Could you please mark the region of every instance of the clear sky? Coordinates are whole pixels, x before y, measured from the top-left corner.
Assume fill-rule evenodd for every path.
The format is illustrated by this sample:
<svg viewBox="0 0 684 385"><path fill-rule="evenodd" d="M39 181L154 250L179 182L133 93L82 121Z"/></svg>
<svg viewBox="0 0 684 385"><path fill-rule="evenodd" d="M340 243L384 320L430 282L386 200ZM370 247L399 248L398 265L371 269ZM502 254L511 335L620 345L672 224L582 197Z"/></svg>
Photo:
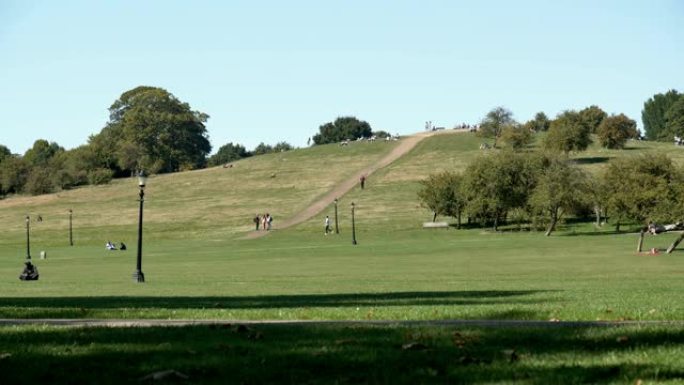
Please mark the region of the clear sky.
<svg viewBox="0 0 684 385"><path fill-rule="evenodd" d="M458 123L477 123L492 107L503 106L511 110L518 121L527 121L539 110L552 117L564 109L581 109L594 103L610 113L624 113L641 124L642 103L654 94L673 88L684 92L684 0L604 1L598 0L518 1L397 0L179 1L166 0L74 1L0 0L0 142L16 153L24 153L36 139L52 140L69 149L86 143L88 136L99 132L108 120L108 107L124 92L140 85L163 87L193 108L211 115L207 127L214 151L227 142L240 143L251 149L261 142L272 144L282 140L303 147L321 124L349 114L369 122L374 129L403 134L421 131L428 119L438 126L451 127Z"/></svg>

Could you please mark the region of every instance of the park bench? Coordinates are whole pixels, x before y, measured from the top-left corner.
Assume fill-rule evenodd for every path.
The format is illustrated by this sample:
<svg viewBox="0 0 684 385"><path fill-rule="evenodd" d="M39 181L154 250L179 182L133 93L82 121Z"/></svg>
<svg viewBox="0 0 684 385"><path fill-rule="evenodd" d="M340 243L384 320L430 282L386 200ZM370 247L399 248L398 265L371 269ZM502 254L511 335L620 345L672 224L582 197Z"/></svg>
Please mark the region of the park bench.
<svg viewBox="0 0 684 385"><path fill-rule="evenodd" d="M447 229L449 228L449 224L446 222L424 222L422 227L425 228L429 229L432 228L443 228Z"/></svg>

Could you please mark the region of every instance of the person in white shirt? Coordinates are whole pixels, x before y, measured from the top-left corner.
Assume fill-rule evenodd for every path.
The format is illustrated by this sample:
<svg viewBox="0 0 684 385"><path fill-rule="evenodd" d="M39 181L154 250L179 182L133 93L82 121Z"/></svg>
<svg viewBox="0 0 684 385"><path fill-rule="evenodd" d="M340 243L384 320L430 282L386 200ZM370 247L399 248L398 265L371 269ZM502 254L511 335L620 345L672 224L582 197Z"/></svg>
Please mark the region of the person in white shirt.
<svg viewBox="0 0 684 385"><path fill-rule="evenodd" d="M330 222L329 216L326 216L325 219L325 235L327 235L330 231L331 233Z"/></svg>

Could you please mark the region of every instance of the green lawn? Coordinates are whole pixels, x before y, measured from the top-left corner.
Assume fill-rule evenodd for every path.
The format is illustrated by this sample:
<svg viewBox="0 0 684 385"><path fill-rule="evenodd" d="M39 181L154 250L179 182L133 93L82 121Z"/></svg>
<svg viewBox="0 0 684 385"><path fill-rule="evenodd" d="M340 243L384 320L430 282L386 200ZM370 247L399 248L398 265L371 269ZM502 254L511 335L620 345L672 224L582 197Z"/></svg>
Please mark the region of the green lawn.
<svg viewBox="0 0 684 385"><path fill-rule="evenodd" d="M684 250L653 256L636 254L636 233L614 234L609 226L597 229L590 223L565 223L549 238L538 232L479 229L421 230L421 223L432 218L415 198L421 177L441 169L459 169L483 153L477 148L483 140L467 133L428 138L401 160L369 177L366 190L355 189L341 198L339 208L340 235L323 235L323 217L333 214L333 206L296 228L276 231L261 239L242 239L255 212L270 211L280 221L303 208L341 181L389 152L393 143L357 143L347 148L327 146L242 160L231 169L221 168L154 177L149 186L145 209L144 284L134 283L137 207L135 182L128 180L33 198L15 197L0 201L0 219L5 225L0 246L0 318L139 318L245 320L437 320L460 319L684 321ZM684 383L684 325L677 324L604 328L473 328L406 326L310 326L196 327L133 329L30 326L0 326L0 383L132 383L151 372L174 368L190 377L168 381L179 383L607 383ZM596 148L576 156L582 166L596 172L615 155L677 150L663 144L632 142L633 150L607 152ZM44 222L31 222L32 254L42 276L38 282L18 281L25 254L24 214L44 216ZM647 237L644 249L667 247L675 234ZM356 202L357 246L351 244L350 201ZM69 248L66 209L74 209L74 246ZM128 251L105 251L106 240L127 242ZM41 250L47 251L47 260L37 259Z"/></svg>

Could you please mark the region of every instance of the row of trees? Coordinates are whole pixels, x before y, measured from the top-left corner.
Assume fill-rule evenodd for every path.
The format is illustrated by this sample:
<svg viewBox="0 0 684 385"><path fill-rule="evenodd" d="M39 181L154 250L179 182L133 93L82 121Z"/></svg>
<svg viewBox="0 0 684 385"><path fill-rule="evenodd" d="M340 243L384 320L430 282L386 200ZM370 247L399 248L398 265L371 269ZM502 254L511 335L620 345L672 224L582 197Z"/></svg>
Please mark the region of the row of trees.
<svg viewBox="0 0 684 385"><path fill-rule="evenodd" d="M654 140L668 141L672 140L675 136L684 137L684 95L675 90L671 90L665 93L660 93L655 95L644 103L644 107L642 111L642 120L646 135L649 139Z"/></svg>
<svg viewBox="0 0 684 385"><path fill-rule="evenodd" d="M597 106L590 106L580 111L568 110L561 113L553 120L549 120L547 116L542 112L537 113L533 119L523 124L514 121L512 112L502 107L495 108L489 112L481 122L478 132L481 136L493 138L495 148L500 140L504 142L505 146L517 149L527 146L532 140L532 132L548 131L543 143L545 149L566 154L573 151L584 151L592 142L592 134L596 135L601 145L606 148L617 149L623 148L627 140L638 136L636 122L623 114L609 115Z"/></svg>
<svg viewBox="0 0 684 385"><path fill-rule="evenodd" d="M678 167L665 155L647 155L619 158L610 162L602 174L594 175L586 173L567 157L545 153L517 153L505 150L489 156L482 156L470 163L462 174L448 171L431 175L422 182L418 195L423 205L434 212L433 220L439 215L455 217L460 228L462 216L466 215L469 221L492 226L496 230L501 223L514 221L530 223L534 227L546 229L546 235L550 235L562 219L568 215L580 217L595 217L598 224L609 214L618 231L621 223L674 222L684 219L684 169Z"/></svg>

